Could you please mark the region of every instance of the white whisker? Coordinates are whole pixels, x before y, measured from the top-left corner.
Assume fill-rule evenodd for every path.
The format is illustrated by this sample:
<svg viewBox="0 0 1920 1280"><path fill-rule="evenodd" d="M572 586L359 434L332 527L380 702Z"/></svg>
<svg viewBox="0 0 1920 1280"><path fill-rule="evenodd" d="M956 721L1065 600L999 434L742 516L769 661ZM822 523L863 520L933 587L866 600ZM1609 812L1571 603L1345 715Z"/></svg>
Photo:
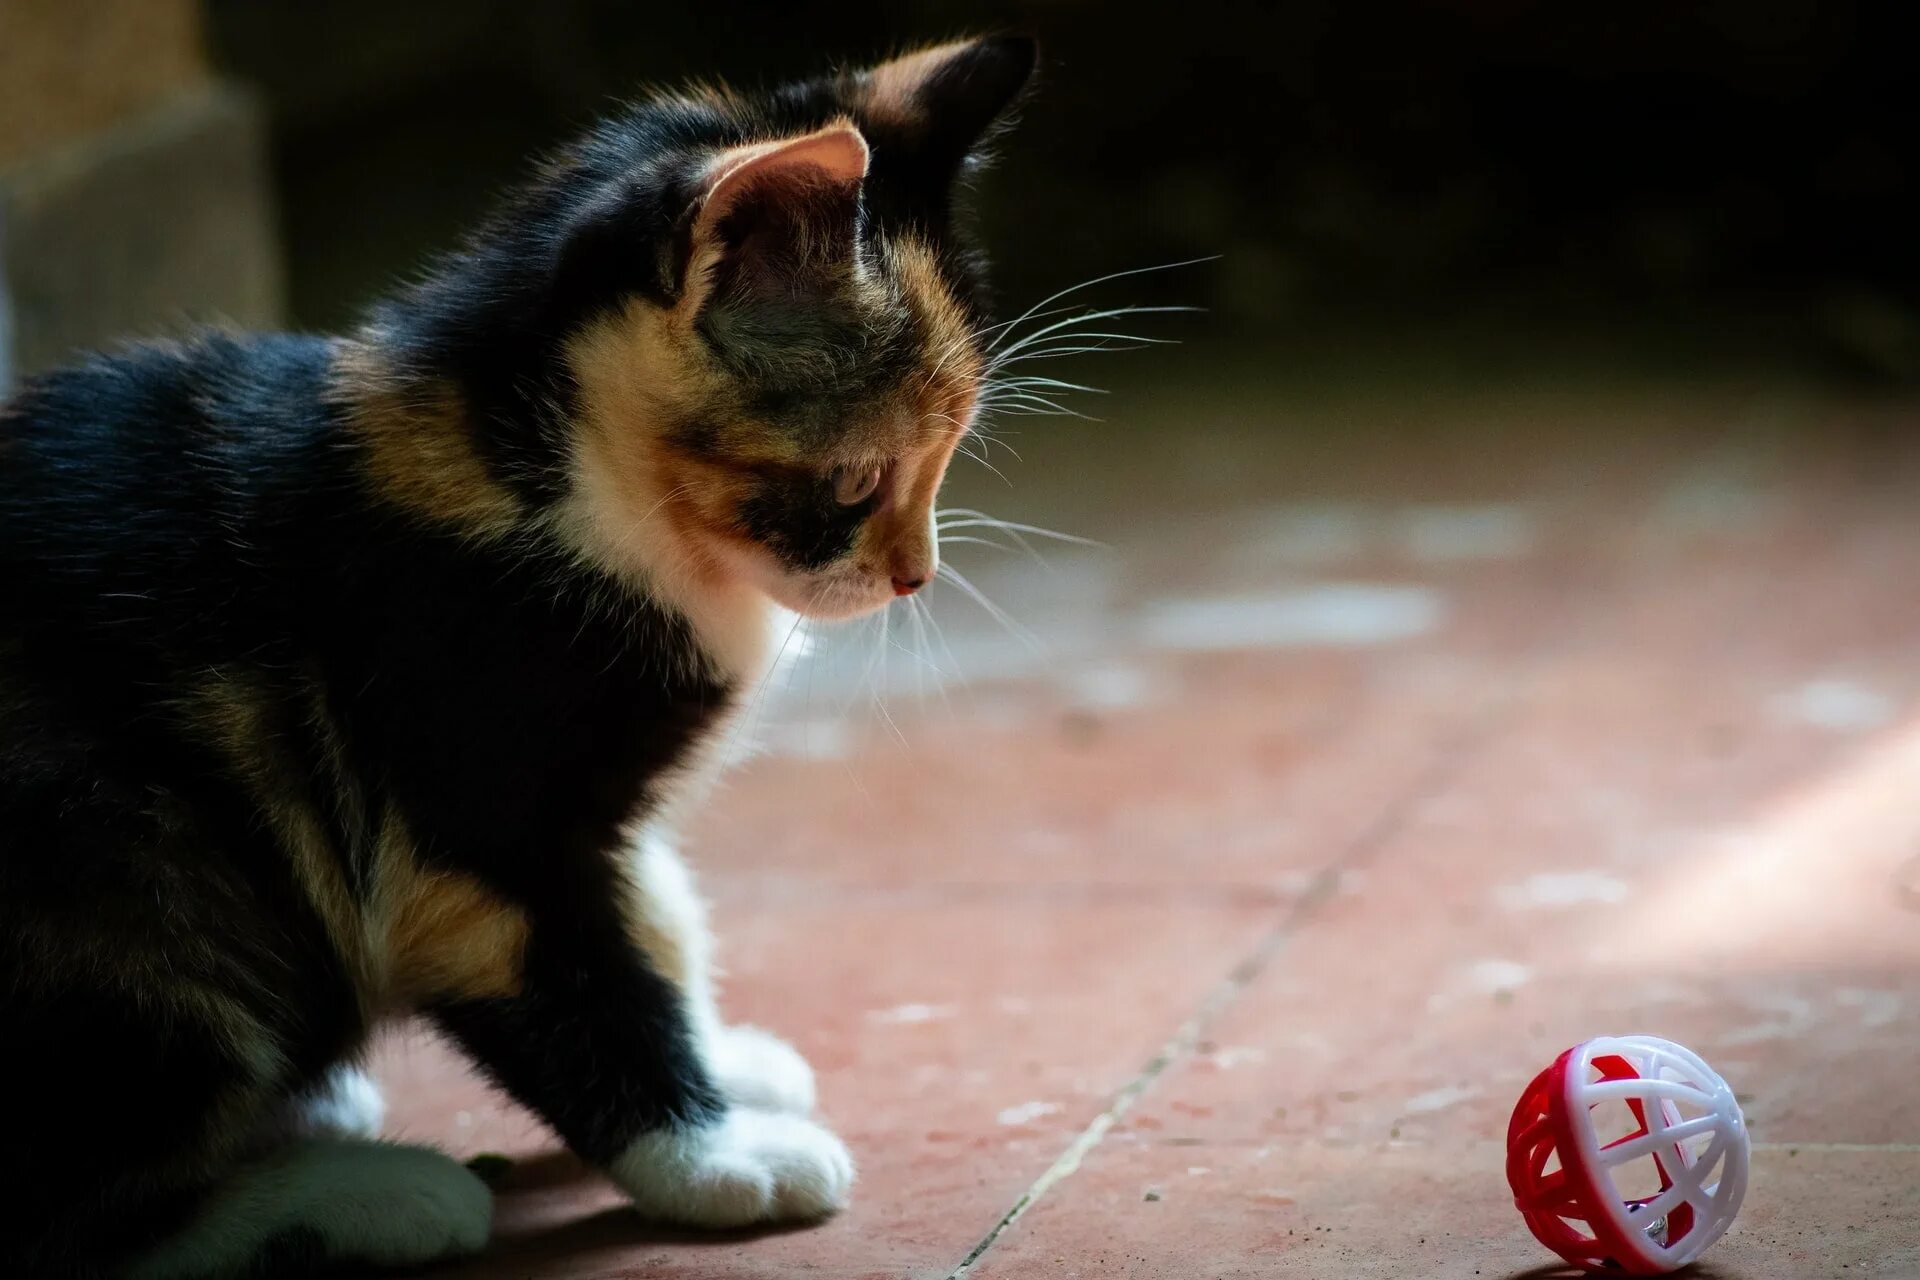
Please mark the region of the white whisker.
<svg viewBox="0 0 1920 1280"><path fill-rule="evenodd" d="M954 678L959 680L962 688L971 694L971 688L940 623L922 596L909 597L909 603L924 620L946 657Z"/></svg>
<svg viewBox="0 0 1920 1280"><path fill-rule="evenodd" d="M1082 332L1074 327L1098 321L1119 318L1132 315L1197 313L1205 309L1190 305L1129 305L1082 312L1056 320L1023 336L1016 342L995 353L992 363L997 368L1014 354L1031 347L1044 338L1064 332Z"/></svg>
<svg viewBox="0 0 1920 1280"><path fill-rule="evenodd" d="M1013 320L1005 323L1009 328L1035 315L1040 309L1076 292L1118 279L1170 270L1217 260L1220 255L1209 255L1195 258L1114 272L1072 285L1042 299Z"/></svg>
<svg viewBox="0 0 1920 1280"><path fill-rule="evenodd" d="M946 564L942 564L937 572L939 576L952 582L993 618L1016 639L1037 653L1043 651L1040 643L1033 633L1014 620L959 571Z"/></svg>
<svg viewBox="0 0 1920 1280"><path fill-rule="evenodd" d="M1110 544L1096 540L1034 525L1000 519L976 509L952 507L938 509L935 513L937 527L943 532L949 528L984 527L1019 532L1099 549L1112 550ZM939 517L956 515L967 518L956 522L941 522Z"/></svg>
<svg viewBox="0 0 1920 1280"><path fill-rule="evenodd" d="M1014 549L988 539L977 537L958 535L949 535L943 528L940 535L940 541L943 546L950 543L982 545L999 551L1011 553Z"/></svg>

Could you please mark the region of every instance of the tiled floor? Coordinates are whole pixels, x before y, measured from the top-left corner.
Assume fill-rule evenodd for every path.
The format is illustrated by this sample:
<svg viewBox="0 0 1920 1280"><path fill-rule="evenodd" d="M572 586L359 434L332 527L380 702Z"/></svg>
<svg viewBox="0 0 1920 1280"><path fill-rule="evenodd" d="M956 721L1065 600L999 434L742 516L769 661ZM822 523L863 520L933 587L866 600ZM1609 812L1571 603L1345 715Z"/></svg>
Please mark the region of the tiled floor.
<svg viewBox="0 0 1920 1280"><path fill-rule="evenodd" d="M1015 487L974 468L955 499L1107 542L1040 546L1048 564L955 543L950 558L1036 638L1021 644L945 583L931 597L946 643L905 624L839 635L765 697L765 753L746 764L688 840L722 936L728 1012L790 1036L820 1069L824 1110L863 1166L852 1210L812 1230L706 1240L654 1231L430 1041L398 1037L381 1054L399 1135L517 1157L503 1185L493 1254L446 1277L908 1277L1538 1277L1553 1273L1511 1206L1500 1168L1506 1115L1525 1080L1572 1041L1640 1029L1692 1044L1735 1083L1757 1142L1747 1209L1699 1274L1720 1277L1920 1276L1920 453L1920 407L1729 378L1690 383L1515 378L1265 391L1257 366L1208 370L1104 405L1112 424L1034 423L993 458Z"/></svg>

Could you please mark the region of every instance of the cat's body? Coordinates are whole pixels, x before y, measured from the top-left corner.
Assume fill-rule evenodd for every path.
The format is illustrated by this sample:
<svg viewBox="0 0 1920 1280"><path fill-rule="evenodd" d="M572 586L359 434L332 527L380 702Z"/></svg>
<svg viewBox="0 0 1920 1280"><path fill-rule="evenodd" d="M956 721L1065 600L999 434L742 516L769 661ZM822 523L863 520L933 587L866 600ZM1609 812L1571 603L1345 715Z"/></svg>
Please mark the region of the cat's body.
<svg viewBox="0 0 1920 1280"><path fill-rule="evenodd" d="M799 610L842 617L918 588L934 569L929 504L976 393L978 308L971 262L950 238L947 189L967 153L1029 75L1032 46L1004 40L952 46L749 103L716 94L641 107L564 155L463 253L348 339L222 336L129 349L41 379L0 413L0 1094L15 1113L0 1129L0 1274L40 1276L279 1274L321 1260L406 1264L480 1247L490 1214L485 1187L445 1156L340 1135L377 1125L376 1100L349 1067L381 1017L421 1011L656 1217L712 1226L812 1217L838 1207L853 1172L844 1147L810 1119L811 1074L778 1040L721 1024L710 993L702 910L667 838L673 811L699 782Z"/></svg>

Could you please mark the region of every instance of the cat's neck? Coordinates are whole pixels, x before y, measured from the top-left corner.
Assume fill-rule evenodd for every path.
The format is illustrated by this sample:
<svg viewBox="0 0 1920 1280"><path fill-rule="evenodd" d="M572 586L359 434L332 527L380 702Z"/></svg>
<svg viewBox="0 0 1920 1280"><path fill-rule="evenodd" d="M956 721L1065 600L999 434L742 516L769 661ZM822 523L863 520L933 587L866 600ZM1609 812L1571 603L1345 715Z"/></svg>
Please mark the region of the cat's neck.
<svg viewBox="0 0 1920 1280"><path fill-rule="evenodd" d="M763 679L783 635L791 634L794 617L747 581L683 544L671 521L656 518L664 496L638 492L599 492L595 478L610 475L604 468L563 467L558 476L513 479L487 453L481 432L497 425L491 416L483 427L464 388L450 375L408 366L373 334L335 344L332 382L344 429L357 445L365 480L376 495L429 525L498 556L523 556L544 544L555 547L589 573L610 577L630 592L686 620L714 676L728 685L749 686Z"/></svg>

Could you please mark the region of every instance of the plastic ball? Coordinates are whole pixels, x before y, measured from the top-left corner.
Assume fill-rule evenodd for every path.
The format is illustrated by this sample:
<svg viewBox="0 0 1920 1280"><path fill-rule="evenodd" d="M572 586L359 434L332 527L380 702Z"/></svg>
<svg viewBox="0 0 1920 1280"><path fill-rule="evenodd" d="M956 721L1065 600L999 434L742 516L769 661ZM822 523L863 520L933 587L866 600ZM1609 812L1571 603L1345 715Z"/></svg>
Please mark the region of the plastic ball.
<svg viewBox="0 0 1920 1280"><path fill-rule="evenodd" d="M1692 1263L1729 1228L1740 1207L1748 1179L1750 1140L1736 1097L1723 1079L1692 1051L1658 1037L1635 1035L1592 1039L1566 1051L1529 1084L1513 1112L1508 1131L1507 1177L1519 1210L1536 1238L1571 1264L1591 1270L1642 1275L1662 1275Z"/></svg>

